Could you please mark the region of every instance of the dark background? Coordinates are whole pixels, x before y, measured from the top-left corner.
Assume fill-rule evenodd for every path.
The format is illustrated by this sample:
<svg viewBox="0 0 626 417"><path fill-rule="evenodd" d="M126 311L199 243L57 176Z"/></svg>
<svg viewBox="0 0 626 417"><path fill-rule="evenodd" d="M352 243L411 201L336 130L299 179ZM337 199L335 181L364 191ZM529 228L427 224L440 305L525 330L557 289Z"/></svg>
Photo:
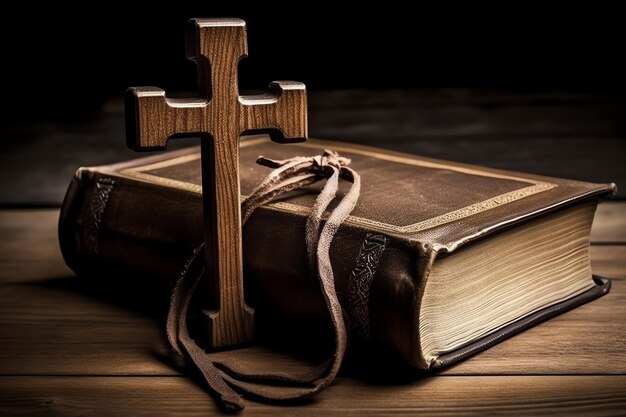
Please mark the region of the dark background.
<svg viewBox="0 0 626 417"><path fill-rule="evenodd" d="M171 93L194 94L196 78L195 65L184 56L184 24L191 17L240 17L248 23L249 57L240 63L240 89L261 90L272 80L289 79L305 82L309 91L309 129L311 136L349 141L441 158L591 181L625 183L626 119L624 45L626 30L618 8L580 7L464 6L446 4L436 7L414 6L415 12L390 2L378 3L378 7L354 6L348 13L335 10L338 3L294 2L287 10L265 2L253 8L236 3L207 2L200 6L171 1L165 9L149 3L140 12L102 2L89 2L71 10L55 3L37 7L25 1L4 12L1 19L3 118L0 160L0 185L4 191L0 201L3 206L59 205L71 174L80 166L110 163L136 156L124 146L124 121L120 98L129 86L155 85Z"/></svg>
<svg viewBox="0 0 626 417"><path fill-rule="evenodd" d="M76 9L61 9L59 5L36 7L26 1L13 12L4 12L2 33L4 62L3 96L13 104L12 109L18 117L57 118L79 117L96 109L107 98L120 95L130 85L157 85L168 91L195 90L195 66L184 58L184 24L188 18L229 16L243 18L248 24L250 57L241 62L241 89L259 89L275 79L293 79L304 82L310 90L366 88L434 88L449 87L505 89L559 89L614 92L623 90L625 69L623 57L626 29L616 9L566 7L552 10L545 7L487 7L483 9L446 5L439 8L416 6L414 12L400 6L379 2L377 8L355 7L348 13L335 10L336 3L296 2L288 9L281 9L268 3L252 8L227 2L207 2L201 7L171 1L164 10L152 5L139 12L102 2L90 2Z"/></svg>

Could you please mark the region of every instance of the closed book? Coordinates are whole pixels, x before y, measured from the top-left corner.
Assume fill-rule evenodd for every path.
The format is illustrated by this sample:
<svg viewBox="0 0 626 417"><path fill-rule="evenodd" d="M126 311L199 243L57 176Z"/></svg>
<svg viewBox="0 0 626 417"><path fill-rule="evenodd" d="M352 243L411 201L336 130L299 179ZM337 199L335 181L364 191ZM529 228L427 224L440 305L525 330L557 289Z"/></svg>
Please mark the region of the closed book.
<svg viewBox="0 0 626 417"><path fill-rule="evenodd" d="M338 297L347 316L354 339L366 339L398 355L417 369L441 367L478 352L522 330L600 296L609 291L610 281L592 275L589 256L589 235L597 203L615 190L615 184L598 184L506 171L415 156L338 142L312 140L303 144L277 145L264 136L242 138L240 150L241 194L246 196L270 171L255 163L259 155L277 159L317 155L328 148L351 160L350 166L361 175L361 194L355 209L339 229L329 250ZM71 182L62 208L59 228L61 247L66 263L79 274L110 273L143 275L157 281L176 279L196 245L203 241L200 159L199 148L190 148L112 165L79 169ZM293 321L323 320L327 313L317 280L310 271L305 242L305 222L321 186L315 185L288 194L259 208L243 227L243 251L246 301L262 315L265 310Z"/></svg>

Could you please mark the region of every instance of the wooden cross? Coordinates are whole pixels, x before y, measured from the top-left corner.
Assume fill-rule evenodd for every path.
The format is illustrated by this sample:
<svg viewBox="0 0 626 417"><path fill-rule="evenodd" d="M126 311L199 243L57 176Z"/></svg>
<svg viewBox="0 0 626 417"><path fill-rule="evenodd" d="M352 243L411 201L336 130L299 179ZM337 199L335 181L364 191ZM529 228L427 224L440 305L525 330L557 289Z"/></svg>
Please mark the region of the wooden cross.
<svg viewBox="0 0 626 417"><path fill-rule="evenodd" d="M237 66L240 59L247 56L246 22L238 19L191 19L187 25L187 56L198 65L199 98L179 99L166 98L164 90L153 87L130 88L126 94L126 125L128 146L137 151L158 150L164 149L169 138L185 136L201 136L202 181L207 270L211 284L211 300L214 310L210 312L210 340L214 348L244 343L252 339L254 331L254 311L245 304L243 286L239 168L239 137L244 132L268 132L273 141L283 143L305 141L307 136L306 90L302 83L286 81L272 82L268 93L254 96L239 96ZM158 218L159 207L154 207L154 215Z"/></svg>

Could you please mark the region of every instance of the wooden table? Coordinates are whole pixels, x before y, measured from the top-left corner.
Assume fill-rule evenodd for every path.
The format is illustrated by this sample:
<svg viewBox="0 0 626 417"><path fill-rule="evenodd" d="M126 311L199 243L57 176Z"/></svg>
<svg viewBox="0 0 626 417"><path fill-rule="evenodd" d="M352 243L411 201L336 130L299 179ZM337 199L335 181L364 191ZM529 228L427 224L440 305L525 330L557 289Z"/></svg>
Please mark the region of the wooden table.
<svg viewBox="0 0 626 417"><path fill-rule="evenodd" d="M626 171L623 166L626 149L626 102L617 94L548 91L430 90L404 90L311 92L309 117L311 136L348 141L451 160L588 181L615 181L620 187L617 197L623 201L603 204L599 210L593 231L592 258L594 273L613 278L613 288L608 295L525 332L432 377L411 379L403 384L366 380L347 371L325 392L305 407L275 407L247 401L246 415L400 414L493 414L626 415ZM0 153L0 374L0 415L216 415L215 405L205 392L162 360L166 349L159 317L145 307L150 296L136 301L122 286L102 294L87 279L77 279L61 260L56 235L57 211L70 178L78 166L112 163L137 156L125 148L123 108L120 101L107 104L92 120L82 123L16 122L3 132L3 149ZM253 349L241 353L242 361L263 361L267 352Z"/></svg>
<svg viewBox="0 0 626 417"><path fill-rule="evenodd" d="M218 413L214 404L203 390L164 362L161 355L166 349L162 337L162 327L157 318L120 304L94 297L64 264L58 248L56 227L58 209L0 209L0 415L7 415L192 415L204 416ZM437 375L397 384L374 384L346 373L316 399L306 405L278 407L247 401L247 415L340 415L397 414L425 415L512 414L607 415L626 414L626 202L602 203L597 215L592 236L592 266L595 273L613 278L613 288L608 295L531 329ZM248 352L247 360L260 360L264 352Z"/></svg>

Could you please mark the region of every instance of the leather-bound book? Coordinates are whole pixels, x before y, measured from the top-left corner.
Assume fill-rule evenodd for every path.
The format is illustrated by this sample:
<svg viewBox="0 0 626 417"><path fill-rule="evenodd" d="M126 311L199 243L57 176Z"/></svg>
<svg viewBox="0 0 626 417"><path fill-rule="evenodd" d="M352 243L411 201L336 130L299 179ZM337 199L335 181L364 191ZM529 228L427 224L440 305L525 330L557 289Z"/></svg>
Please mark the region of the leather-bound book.
<svg viewBox="0 0 626 417"><path fill-rule="evenodd" d="M415 367L425 369L443 366L475 353L548 318L607 293L610 281L593 276L590 266L589 235L598 201L615 191L614 184L595 184L467 165L336 142L316 141L292 145L275 145L264 137L242 138L240 154L241 194L246 196L271 170L255 163L260 154L273 159L318 155L326 148L352 160L350 166L361 175L361 194L355 209L336 234L329 251L338 294L355 339L367 339L390 350ZM199 148L191 148L113 165L79 169L69 187L60 218L60 240L65 261L80 275L112 270L119 275L140 274L159 280L175 280L194 248L203 240ZM243 245L246 301L261 314L266 308L293 321L323 318L327 313L318 283L309 269L305 239L305 221L321 186L316 185L290 193L258 209L243 227Z"/></svg>

